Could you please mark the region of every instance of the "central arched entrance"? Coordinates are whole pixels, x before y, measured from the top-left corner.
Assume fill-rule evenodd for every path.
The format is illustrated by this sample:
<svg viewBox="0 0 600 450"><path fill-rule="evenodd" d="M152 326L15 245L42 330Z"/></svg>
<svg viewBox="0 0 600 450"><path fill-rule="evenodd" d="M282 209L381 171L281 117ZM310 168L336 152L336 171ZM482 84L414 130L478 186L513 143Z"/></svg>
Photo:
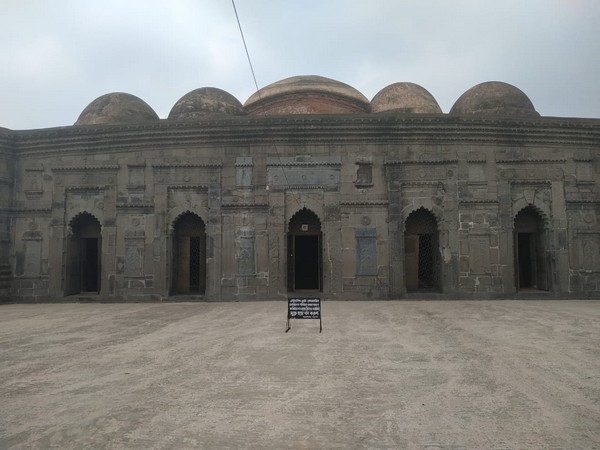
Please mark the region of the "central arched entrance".
<svg viewBox="0 0 600 450"><path fill-rule="evenodd" d="M317 215L305 208L296 213L291 219L289 223L287 245L288 256L287 260L288 268L288 291L293 292L305 290L322 291L322 240L321 223Z"/></svg>
<svg viewBox="0 0 600 450"><path fill-rule="evenodd" d="M88 213L81 213L74 218L70 224L70 233L67 244L66 284L65 295L70 295L84 293L99 293L100 289L101 257L101 226L98 220L92 215Z"/></svg>
<svg viewBox="0 0 600 450"><path fill-rule="evenodd" d="M173 273L172 294L197 294L204 295L206 288L206 237L205 224L201 218L194 213L188 212L181 215L174 223L173 242Z"/></svg>
<svg viewBox="0 0 600 450"><path fill-rule="evenodd" d="M516 285L518 290L536 289L543 290L549 290L549 262L547 256L545 238L545 231L542 218L539 214L531 205L521 210L515 217L515 237L514 235Z"/></svg>
<svg viewBox="0 0 600 450"><path fill-rule="evenodd" d="M406 288L407 292L424 291L439 291L441 284L439 246L439 236L436 219L432 213L424 208L420 208L409 215L406 220L404 239L404 267Z"/></svg>

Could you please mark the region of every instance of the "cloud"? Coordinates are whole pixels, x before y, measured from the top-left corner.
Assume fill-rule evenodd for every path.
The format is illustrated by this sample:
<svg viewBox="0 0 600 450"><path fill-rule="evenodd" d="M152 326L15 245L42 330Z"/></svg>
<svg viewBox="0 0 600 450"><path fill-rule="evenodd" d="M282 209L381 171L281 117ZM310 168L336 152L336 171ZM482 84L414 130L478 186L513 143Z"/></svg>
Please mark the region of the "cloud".
<svg viewBox="0 0 600 450"><path fill-rule="evenodd" d="M483 81L502 80L520 87L543 115L600 117L600 41L597 37L597 25L600 21L600 3L596 0L505 0L498 2L483 0L457 0L449 3L436 0L351 0L305 1L237 0L236 4L260 87L287 77L304 74L322 75L353 85L370 99L386 85L399 81L412 81L430 90L446 113L465 90ZM6 70L0 71L0 126L19 129L73 124L82 109L95 98L110 91L127 91L145 100L164 118L174 103L186 93L201 86L215 86L230 92L243 103L255 90L231 3L220 0L174 0L167 2L156 0L63 0L59 2L3 0L0 4L0 48Z"/></svg>

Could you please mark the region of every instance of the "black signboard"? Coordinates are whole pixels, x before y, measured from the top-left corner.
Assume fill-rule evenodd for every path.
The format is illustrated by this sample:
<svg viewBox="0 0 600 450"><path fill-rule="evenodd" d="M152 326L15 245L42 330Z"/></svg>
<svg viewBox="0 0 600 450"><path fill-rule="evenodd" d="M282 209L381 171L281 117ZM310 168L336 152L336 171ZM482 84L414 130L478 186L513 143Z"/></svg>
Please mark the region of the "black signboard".
<svg viewBox="0 0 600 450"><path fill-rule="evenodd" d="M321 311L321 298L304 298L290 297L288 300L288 305L287 324L286 333L290 328L290 319L319 319L320 332L322 332Z"/></svg>

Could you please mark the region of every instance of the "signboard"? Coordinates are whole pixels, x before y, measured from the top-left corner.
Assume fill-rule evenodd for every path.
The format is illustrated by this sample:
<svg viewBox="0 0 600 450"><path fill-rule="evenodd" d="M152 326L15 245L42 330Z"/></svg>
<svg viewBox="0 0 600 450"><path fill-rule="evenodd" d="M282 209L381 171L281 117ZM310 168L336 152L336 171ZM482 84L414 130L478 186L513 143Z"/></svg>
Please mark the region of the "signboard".
<svg viewBox="0 0 600 450"><path fill-rule="evenodd" d="M321 314L321 298L302 298L290 297L288 300L288 304L287 325L286 332L288 332L290 328L290 319L319 319L320 332L322 331Z"/></svg>

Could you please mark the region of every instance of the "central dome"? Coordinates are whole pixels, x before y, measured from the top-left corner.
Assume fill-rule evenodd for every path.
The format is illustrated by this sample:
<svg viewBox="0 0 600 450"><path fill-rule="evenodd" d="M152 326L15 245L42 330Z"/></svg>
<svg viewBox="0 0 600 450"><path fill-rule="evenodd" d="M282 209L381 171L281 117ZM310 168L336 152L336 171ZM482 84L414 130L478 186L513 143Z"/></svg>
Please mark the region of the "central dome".
<svg viewBox="0 0 600 450"><path fill-rule="evenodd" d="M244 105L245 110L249 115L308 114L328 114L361 113L370 112L370 104L366 97L354 88L342 82L319 76L296 76L279 81L260 89L249 98Z"/></svg>

